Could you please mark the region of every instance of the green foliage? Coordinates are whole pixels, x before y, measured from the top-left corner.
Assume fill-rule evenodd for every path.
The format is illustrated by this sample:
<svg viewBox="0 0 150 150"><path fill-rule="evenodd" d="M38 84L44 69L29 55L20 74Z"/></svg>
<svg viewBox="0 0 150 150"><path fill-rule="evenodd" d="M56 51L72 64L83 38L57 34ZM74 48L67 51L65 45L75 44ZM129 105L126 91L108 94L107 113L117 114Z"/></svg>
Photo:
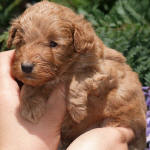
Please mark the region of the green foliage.
<svg viewBox="0 0 150 150"><path fill-rule="evenodd" d="M15 1L9 0L0 0L0 51L6 50L7 48L6 43L8 36L8 28L10 19L15 17L16 16L20 14L21 10L23 11L24 10L21 6L21 9L20 7L23 2L23 0L13 0Z"/></svg>
<svg viewBox="0 0 150 150"><path fill-rule="evenodd" d="M17 9L17 12L15 12L16 8L21 4L22 0L16 0L12 2L13 1L7 0L1 0L0 3L0 25L1 29L4 28L6 27L4 26L8 26L8 23L11 17L12 17L17 13L19 9Z"/></svg>
<svg viewBox="0 0 150 150"><path fill-rule="evenodd" d="M75 10L77 13L82 14L91 22L98 36L103 40L106 45L110 47L118 50L122 52L126 57L127 61L130 65L139 75L140 79L144 85L150 86L150 41L149 43L150 35L150 0L91 0L51 0L51 1L59 3L71 8ZM0 44L1 50L6 50L6 40L9 34L4 30L7 30L9 19L18 14L25 9L24 7L20 7L28 1L18 0L13 1L9 0L1 0L3 4L6 3L4 7L0 4L0 34ZM3 34L1 30L1 26L3 30Z"/></svg>
<svg viewBox="0 0 150 150"><path fill-rule="evenodd" d="M0 35L0 41L2 49L0 50L2 51L7 49L6 42L6 41L8 38L8 32L6 30L5 33L4 31L2 35Z"/></svg>

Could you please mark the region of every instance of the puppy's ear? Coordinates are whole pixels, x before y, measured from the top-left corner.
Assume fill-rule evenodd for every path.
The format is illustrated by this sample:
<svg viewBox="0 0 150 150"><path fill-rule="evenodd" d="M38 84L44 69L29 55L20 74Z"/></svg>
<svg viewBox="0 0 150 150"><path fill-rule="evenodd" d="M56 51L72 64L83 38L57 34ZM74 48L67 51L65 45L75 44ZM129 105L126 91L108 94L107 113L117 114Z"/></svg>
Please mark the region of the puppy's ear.
<svg viewBox="0 0 150 150"><path fill-rule="evenodd" d="M20 38L21 40L19 33L20 29L20 25L18 20L17 19L13 21L12 21L11 25L12 23L12 25L9 31L9 36L7 42L7 47L10 48L11 48L12 45L15 45L20 42Z"/></svg>
<svg viewBox="0 0 150 150"><path fill-rule="evenodd" d="M7 47L10 49L12 45L14 39L17 29L13 26L12 26L9 31L9 36L7 42Z"/></svg>
<svg viewBox="0 0 150 150"><path fill-rule="evenodd" d="M75 51L79 53L81 53L92 50L93 49L95 49L95 42L94 37L95 39L95 33L92 28L90 24L88 23L84 24L86 25L74 25L74 43Z"/></svg>

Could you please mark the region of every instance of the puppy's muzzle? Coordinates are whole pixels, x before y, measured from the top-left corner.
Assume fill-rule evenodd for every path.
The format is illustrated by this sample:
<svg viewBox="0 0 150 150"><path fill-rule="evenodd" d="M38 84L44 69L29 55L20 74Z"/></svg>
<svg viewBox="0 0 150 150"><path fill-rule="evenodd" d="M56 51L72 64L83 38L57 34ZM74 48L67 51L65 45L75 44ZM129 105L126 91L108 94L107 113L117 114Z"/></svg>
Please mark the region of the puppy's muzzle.
<svg viewBox="0 0 150 150"><path fill-rule="evenodd" d="M31 73L34 67L35 66L31 63L22 63L21 66L22 71L25 73Z"/></svg>

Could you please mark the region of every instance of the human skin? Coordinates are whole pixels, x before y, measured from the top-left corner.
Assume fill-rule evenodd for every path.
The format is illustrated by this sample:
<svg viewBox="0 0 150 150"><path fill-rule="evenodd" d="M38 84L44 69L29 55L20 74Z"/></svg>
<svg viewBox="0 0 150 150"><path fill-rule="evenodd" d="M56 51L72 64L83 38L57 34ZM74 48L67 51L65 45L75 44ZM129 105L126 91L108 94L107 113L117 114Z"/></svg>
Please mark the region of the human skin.
<svg viewBox="0 0 150 150"><path fill-rule="evenodd" d="M43 116L38 124L33 124L25 120L20 116L19 111L19 106L20 102L19 99L19 95L20 91L17 82L12 78L11 73L10 65L11 67L11 63L13 56L14 50L6 52L1 52L0 55L0 150L57 150L58 145L60 140L60 134L61 124L64 118L65 113L66 109L65 104L65 91L64 85L59 85L53 92L49 98L47 106L47 110L44 116ZM134 136L132 130L123 128L104 127L106 128L97 128L89 131L83 134L74 141L66 150L92 150L90 149L99 150L127 150L127 144Z"/></svg>
<svg viewBox="0 0 150 150"><path fill-rule="evenodd" d="M59 132L60 130L61 123L63 119L65 112L64 90L63 85L59 85L59 88L54 91L51 96L48 102L47 109L48 110L38 124L33 124L21 118L18 108L19 106L19 95L20 91L18 86L17 84L11 76L10 73L10 66L14 51L8 51L10 52L6 52L0 53L0 149L3 150L38 150L49 150L49 149L53 150L57 149L57 146L59 142L60 136Z"/></svg>

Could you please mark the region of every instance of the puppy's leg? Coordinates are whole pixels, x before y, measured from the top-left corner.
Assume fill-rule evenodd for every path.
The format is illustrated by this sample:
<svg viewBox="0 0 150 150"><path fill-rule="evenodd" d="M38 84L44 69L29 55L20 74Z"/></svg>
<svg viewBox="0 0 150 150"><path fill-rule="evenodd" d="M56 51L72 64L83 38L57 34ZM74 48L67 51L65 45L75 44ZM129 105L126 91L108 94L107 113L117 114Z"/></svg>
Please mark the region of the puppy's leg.
<svg viewBox="0 0 150 150"><path fill-rule="evenodd" d="M96 73L90 78L86 78L86 79L82 81L80 80L76 80L74 77L72 80L70 86L68 98L68 109L71 116L74 121L78 123L84 119L87 115L87 106L88 94L92 91L93 94L97 95L101 92L104 92L101 89L101 88L103 85L107 85L108 76L103 74Z"/></svg>
<svg viewBox="0 0 150 150"><path fill-rule="evenodd" d="M84 88L84 84L81 84L80 82L73 78L73 79L70 85L68 99L67 107L71 116L74 121L78 123L84 119L87 115L87 108L86 104L87 100L87 92Z"/></svg>
<svg viewBox="0 0 150 150"><path fill-rule="evenodd" d="M37 123L40 119L44 113L46 108L46 100L48 99L45 99L44 94L43 96L40 88L33 87L25 85L22 87L21 94L21 105L20 109L22 117L29 121L33 123Z"/></svg>

